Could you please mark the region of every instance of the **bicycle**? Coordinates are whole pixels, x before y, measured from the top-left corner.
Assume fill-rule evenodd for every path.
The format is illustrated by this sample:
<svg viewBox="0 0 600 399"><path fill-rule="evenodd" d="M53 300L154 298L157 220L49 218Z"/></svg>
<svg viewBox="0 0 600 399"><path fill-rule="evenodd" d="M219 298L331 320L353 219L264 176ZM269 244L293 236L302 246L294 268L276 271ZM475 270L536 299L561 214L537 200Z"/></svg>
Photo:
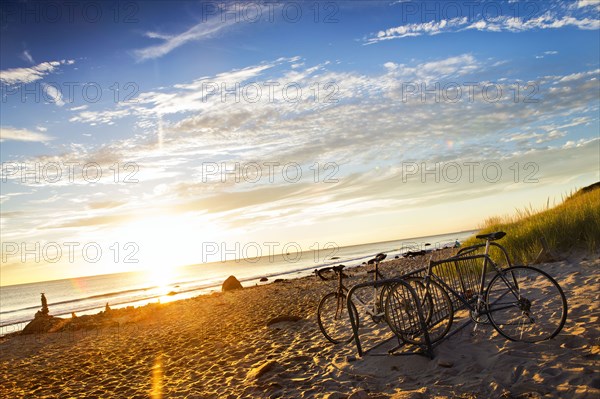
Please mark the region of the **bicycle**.
<svg viewBox="0 0 600 399"><path fill-rule="evenodd" d="M519 341L533 343L553 338L562 330L567 318L567 302L563 291L558 283L546 272L530 266L511 266L502 269L488 256L491 243L507 235L503 232L495 232L489 234L477 235L476 238L485 240L485 250L483 254L475 255L460 255L437 262L429 262L417 294L422 304L423 311L437 312L427 323L431 342L440 341L448 332L452 324L454 311L452 303L440 298L448 297L449 292L469 311L476 328L479 324L490 323L499 334L512 341ZM418 344L422 343L422 331L414 321L416 319L404 302L407 297L404 286L395 286L390 292L386 300L384 311L388 323L394 332L407 342ZM450 282L446 281L433 271L433 267L454 262L457 268L461 264L482 259L483 263L479 280L470 285L477 289L465 289L461 292L451 287ZM494 274L485 289L486 273L490 265ZM497 243L492 243L502 250L506 256L506 250ZM459 286L465 287L464 281L461 280ZM484 247L481 243L472 248ZM437 330L432 336L430 329Z"/></svg>
<svg viewBox="0 0 600 399"><path fill-rule="evenodd" d="M324 295L319 304L317 310L317 321L320 329L326 339L335 344L350 342L353 338L353 331L350 323L348 311L346 303L346 296L349 290L343 283L344 275L342 270L346 267L342 264L337 266L323 268L315 270L315 274L321 279L326 281L331 279L324 276L326 272L333 271L337 277L338 283L337 290ZM356 301L362 309L376 324L385 319L384 308L384 302L388 288L384 287L378 294L378 288L374 288L372 299L366 302L356 297ZM388 255L380 253L367 262L374 265L374 270L368 272L374 274L374 282L385 277L379 272L379 265ZM358 311L354 302L351 302L352 310L356 320L358 320Z"/></svg>

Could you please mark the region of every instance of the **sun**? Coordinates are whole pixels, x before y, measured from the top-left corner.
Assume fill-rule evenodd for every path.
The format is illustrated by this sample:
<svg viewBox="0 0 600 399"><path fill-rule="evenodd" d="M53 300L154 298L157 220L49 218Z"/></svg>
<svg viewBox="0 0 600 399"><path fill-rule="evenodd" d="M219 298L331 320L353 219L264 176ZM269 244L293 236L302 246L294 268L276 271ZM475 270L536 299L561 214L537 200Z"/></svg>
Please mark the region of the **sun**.
<svg viewBox="0 0 600 399"><path fill-rule="evenodd" d="M178 273L178 266L199 263L202 255L199 251L202 241L210 240L207 228L210 224L200 217L196 218L185 215L163 215L159 216L150 216L134 220L123 226L119 232L119 236L125 237L139 249L136 258L138 265L137 269L146 271L150 280L160 286L165 286L174 282Z"/></svg>

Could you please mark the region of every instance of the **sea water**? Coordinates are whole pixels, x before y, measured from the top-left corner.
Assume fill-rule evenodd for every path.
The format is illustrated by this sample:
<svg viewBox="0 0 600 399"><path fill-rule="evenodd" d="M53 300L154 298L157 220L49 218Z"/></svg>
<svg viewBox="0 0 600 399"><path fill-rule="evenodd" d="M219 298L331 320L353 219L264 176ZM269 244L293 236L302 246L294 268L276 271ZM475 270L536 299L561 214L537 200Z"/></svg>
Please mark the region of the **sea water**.
<svg viewBox="0 0 600 399"><path fill-rule="evenodd" d="M173 268L158 281L149 273L140 271L100 275L14 285L0 287L0 335L21 330L33 318L36 311L41 308L40 295L43 292L47 298L51 316L67 316L74 312L78 315L98 313L108 303L111 308L118 308L128 306L138 306L157 301L164 302L192 297L220 289L220 285L228 276L233 275L245 286L259 284L259 278L267 277L269 283L278 278L296 278L311 274L316 268L343 263L349 267L358 266L380 252L387 253L390 260L410 250L431 249L452 246L457 238L460 242L472 235L474 230L440 235L348 246L339 248L271 256L265 256L261 258L231 260Z"/></svg>

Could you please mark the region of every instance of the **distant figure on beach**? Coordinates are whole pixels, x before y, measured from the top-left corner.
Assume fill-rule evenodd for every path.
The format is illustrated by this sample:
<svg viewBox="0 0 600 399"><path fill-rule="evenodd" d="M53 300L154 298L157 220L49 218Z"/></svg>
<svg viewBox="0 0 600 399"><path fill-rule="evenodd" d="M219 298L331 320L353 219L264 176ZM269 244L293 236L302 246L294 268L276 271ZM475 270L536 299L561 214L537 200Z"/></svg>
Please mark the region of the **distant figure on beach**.
<svg viewBox="0 0 600 399"><path fill-rule="evenodd" d="M460 243L457 238L454 245L454 248L459 248L461 244Z"/></svg>
<svg viewBox="0 0 600 399"><path fill-rule="evenodd" d="M47 315L49 314L48 303L47 305L47 300L44 293L41 293L41 300L42 308L41 310L42 314Z"/></svg>
<svg viewBox="0 0 600 399"><path fill-rule="evenodd" d="M107 313L111 311L111 307L110 309L108 301L105 306L105 312Z"/></svg>

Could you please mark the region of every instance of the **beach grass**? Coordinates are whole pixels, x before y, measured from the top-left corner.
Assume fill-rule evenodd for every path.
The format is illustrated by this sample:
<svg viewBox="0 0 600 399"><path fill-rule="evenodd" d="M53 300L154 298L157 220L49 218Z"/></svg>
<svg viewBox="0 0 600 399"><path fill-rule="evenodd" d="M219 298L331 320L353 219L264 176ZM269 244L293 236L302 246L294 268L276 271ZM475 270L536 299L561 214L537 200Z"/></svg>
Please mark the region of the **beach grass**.
<svg viewBox="0 0 600 399"><path fill-rule="evenodd" d="M583 249L593 253L600 249L600 181L569 195L558 205L550 208L549 201L545 209L539 211L529 208L518 210L512 215L491 217L484 222L477 234L483 234L502 230L508 234L501 241L501 245L505 247L513 260L518 263L529 263L534 261L542 248L541 237L544 237L550 249L565 252L577 249ZM482 241L471 237L464 242L465 246L477 244Z"/></svg>

